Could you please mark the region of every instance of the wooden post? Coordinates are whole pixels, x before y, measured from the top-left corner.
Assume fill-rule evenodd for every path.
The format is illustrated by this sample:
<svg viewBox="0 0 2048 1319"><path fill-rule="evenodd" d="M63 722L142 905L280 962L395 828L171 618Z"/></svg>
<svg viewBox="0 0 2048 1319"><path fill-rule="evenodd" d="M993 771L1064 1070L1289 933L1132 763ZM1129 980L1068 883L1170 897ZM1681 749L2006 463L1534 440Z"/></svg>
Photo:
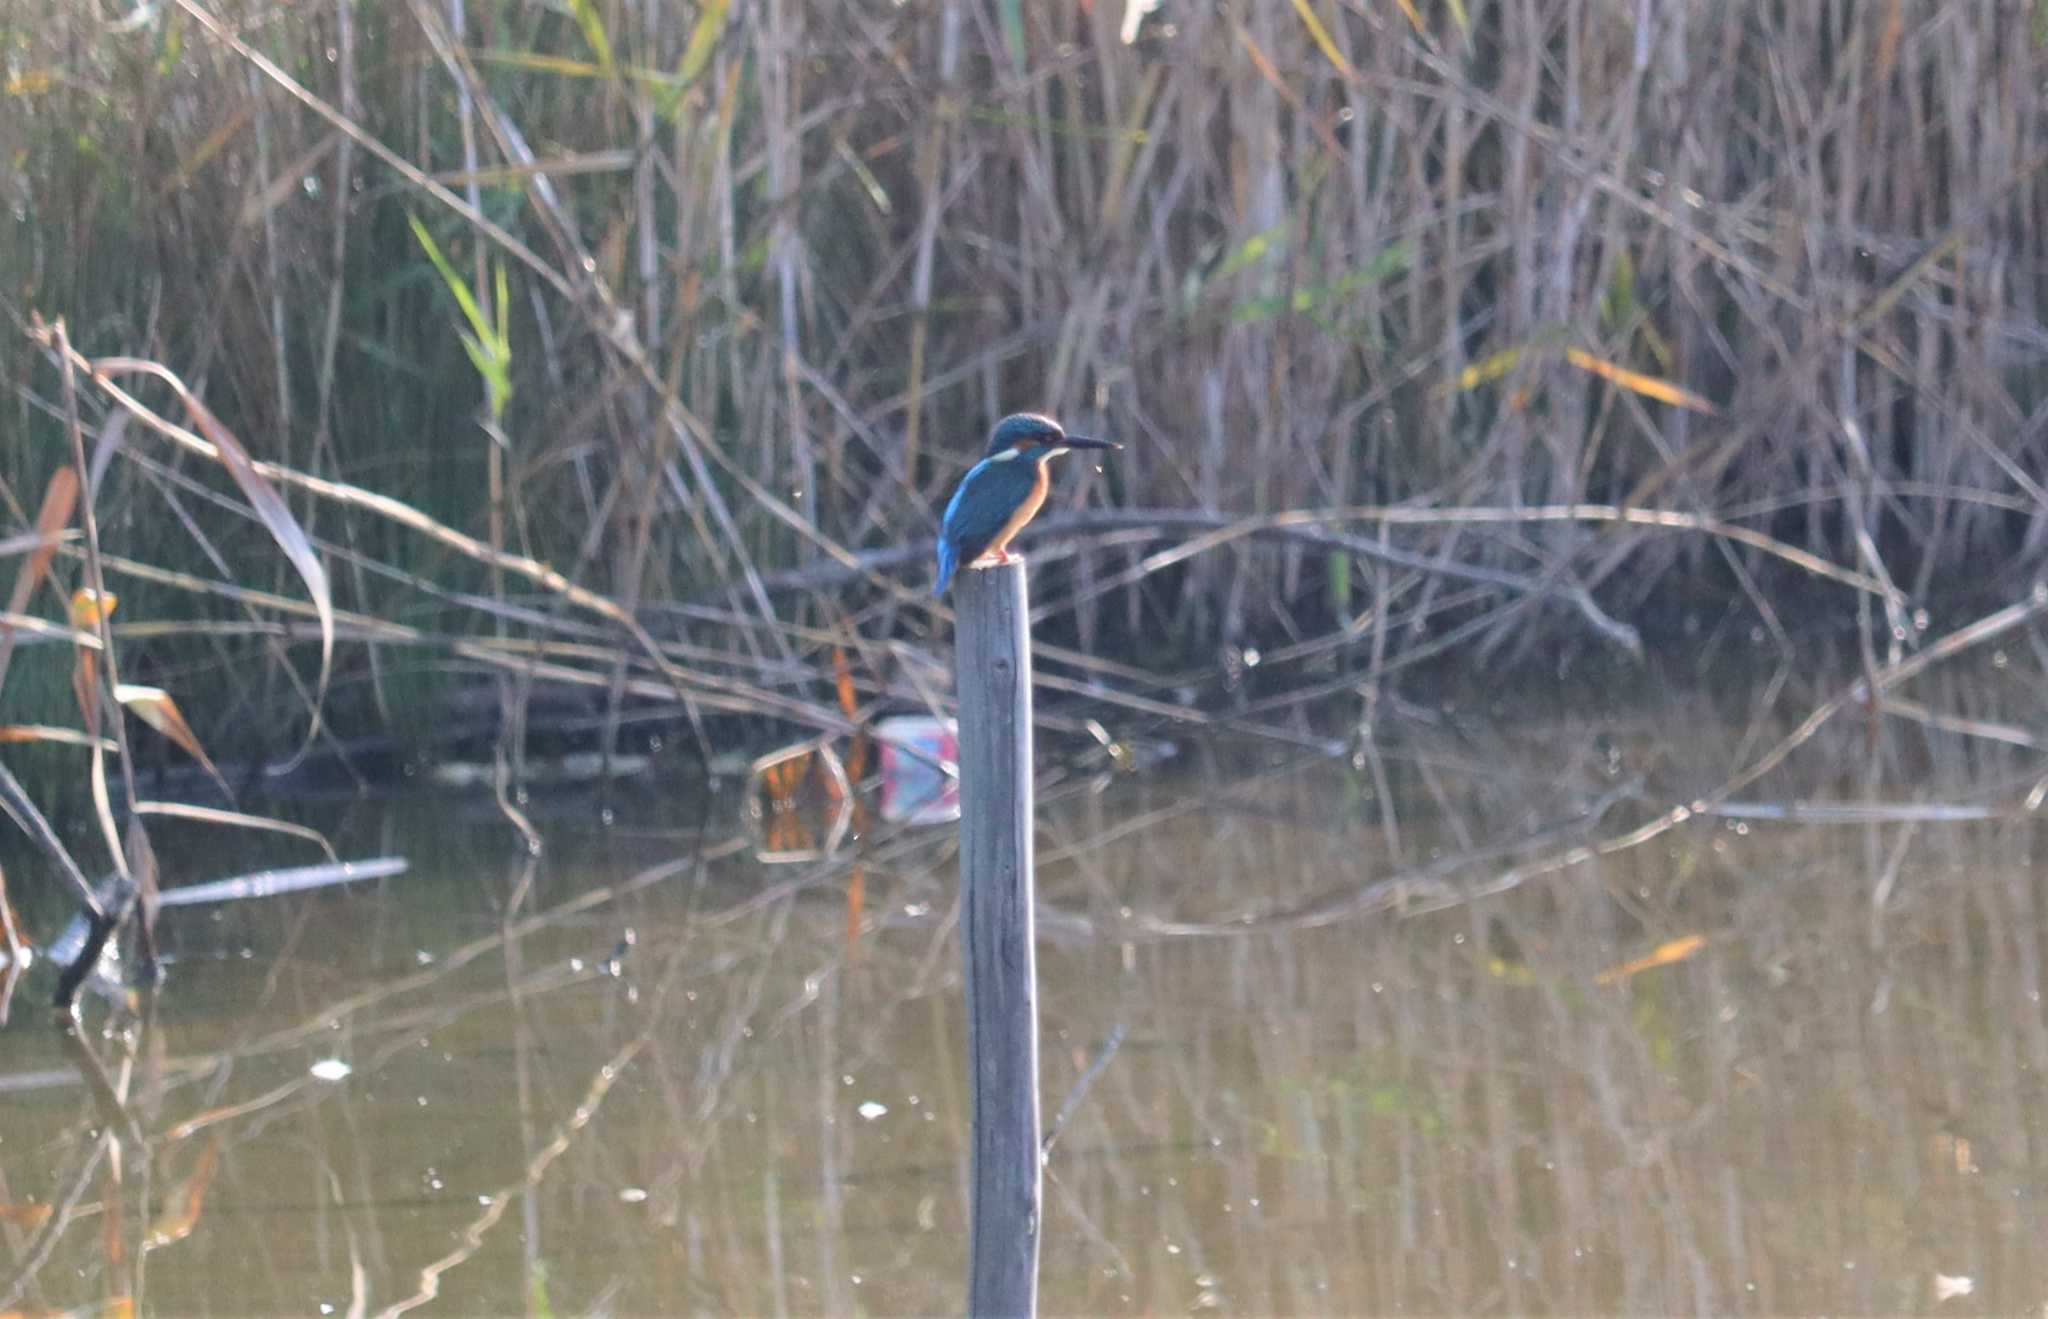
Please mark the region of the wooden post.
<svg viewBox="0 0 2048 1319"><path fill-rule="evenodd" d="M964 951L973 1134L969 1314L975 1317L1035 1315L1041 1196L1041 1151L1034 934L1032 706L1026 568L1021 559L960 573L952 590L957 619L956 681L960 704L958 750Z"/></svg>

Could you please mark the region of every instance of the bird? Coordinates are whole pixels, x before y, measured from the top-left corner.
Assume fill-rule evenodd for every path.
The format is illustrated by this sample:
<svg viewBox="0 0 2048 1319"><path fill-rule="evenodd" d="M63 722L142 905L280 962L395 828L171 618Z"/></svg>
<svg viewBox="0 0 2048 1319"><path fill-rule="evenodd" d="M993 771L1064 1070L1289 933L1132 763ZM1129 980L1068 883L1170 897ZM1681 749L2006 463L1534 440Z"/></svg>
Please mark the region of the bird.
<svg viewBox="0 0 2048 1319"><path fill-rule="evenodd" d="M959 568L982 561L1010 562L1009 541L1040 510L1050 488L1049 460L1072 449L1113 450L1122 447L1110 441L1068 434L1056 420L1037 413L1019 413L1004 417L994 428L984 456L961 480L944 512L937 547L938 574L932 594L943 597Z"/></svg>

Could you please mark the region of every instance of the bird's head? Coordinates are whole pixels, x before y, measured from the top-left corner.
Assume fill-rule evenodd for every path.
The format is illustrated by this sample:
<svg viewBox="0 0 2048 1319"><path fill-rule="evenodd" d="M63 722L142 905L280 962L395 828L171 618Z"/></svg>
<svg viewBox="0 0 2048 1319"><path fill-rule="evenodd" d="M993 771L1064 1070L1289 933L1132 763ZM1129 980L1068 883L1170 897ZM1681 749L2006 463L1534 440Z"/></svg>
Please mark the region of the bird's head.
<svg viewBox="0 0 2048 1319"><path fill-rule="evenodd" d="M1072 449L1115 449L1121 447L1113 442L1066 433L1057 421L1039 414L1019 413L1005 417L994 429L984 458L994 460L1022 459L1028 461L1041 461Z"/></svg>

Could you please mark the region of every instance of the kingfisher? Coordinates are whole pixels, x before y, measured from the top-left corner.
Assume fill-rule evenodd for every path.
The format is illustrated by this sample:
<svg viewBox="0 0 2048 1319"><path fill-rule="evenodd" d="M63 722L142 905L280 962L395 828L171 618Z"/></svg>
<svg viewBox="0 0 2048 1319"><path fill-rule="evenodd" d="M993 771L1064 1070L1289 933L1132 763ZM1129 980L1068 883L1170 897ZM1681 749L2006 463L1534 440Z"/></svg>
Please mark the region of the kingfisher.
<svg viewBox="0 0 2048 1319"><path fill-rule="evenodd" d="M1040 509L1050 488L1049 460L1072 449L1112 450L1122 447L1114 442L1068 434L1056 420L1040 414L1020 413L1004 417L994 428L985 455L962 479L945 510L937 545L938 574L933 595L942 597L959 567L983 561L1010 562L1009 541Z"/></svg>

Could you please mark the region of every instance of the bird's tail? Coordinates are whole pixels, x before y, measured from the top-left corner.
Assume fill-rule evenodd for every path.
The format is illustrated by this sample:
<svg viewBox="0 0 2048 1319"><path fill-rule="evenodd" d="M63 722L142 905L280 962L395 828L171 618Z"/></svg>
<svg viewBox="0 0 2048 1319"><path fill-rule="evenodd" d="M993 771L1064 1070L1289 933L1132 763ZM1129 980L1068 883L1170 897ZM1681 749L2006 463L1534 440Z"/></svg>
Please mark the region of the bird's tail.
<svg viewBox="0 0 2048 1319"><path fill-rule="evenodd" d="M938 547L938 573L933 592L935 598L944 596L956 569L956 557L952 545L942 539Z"/></svg>

